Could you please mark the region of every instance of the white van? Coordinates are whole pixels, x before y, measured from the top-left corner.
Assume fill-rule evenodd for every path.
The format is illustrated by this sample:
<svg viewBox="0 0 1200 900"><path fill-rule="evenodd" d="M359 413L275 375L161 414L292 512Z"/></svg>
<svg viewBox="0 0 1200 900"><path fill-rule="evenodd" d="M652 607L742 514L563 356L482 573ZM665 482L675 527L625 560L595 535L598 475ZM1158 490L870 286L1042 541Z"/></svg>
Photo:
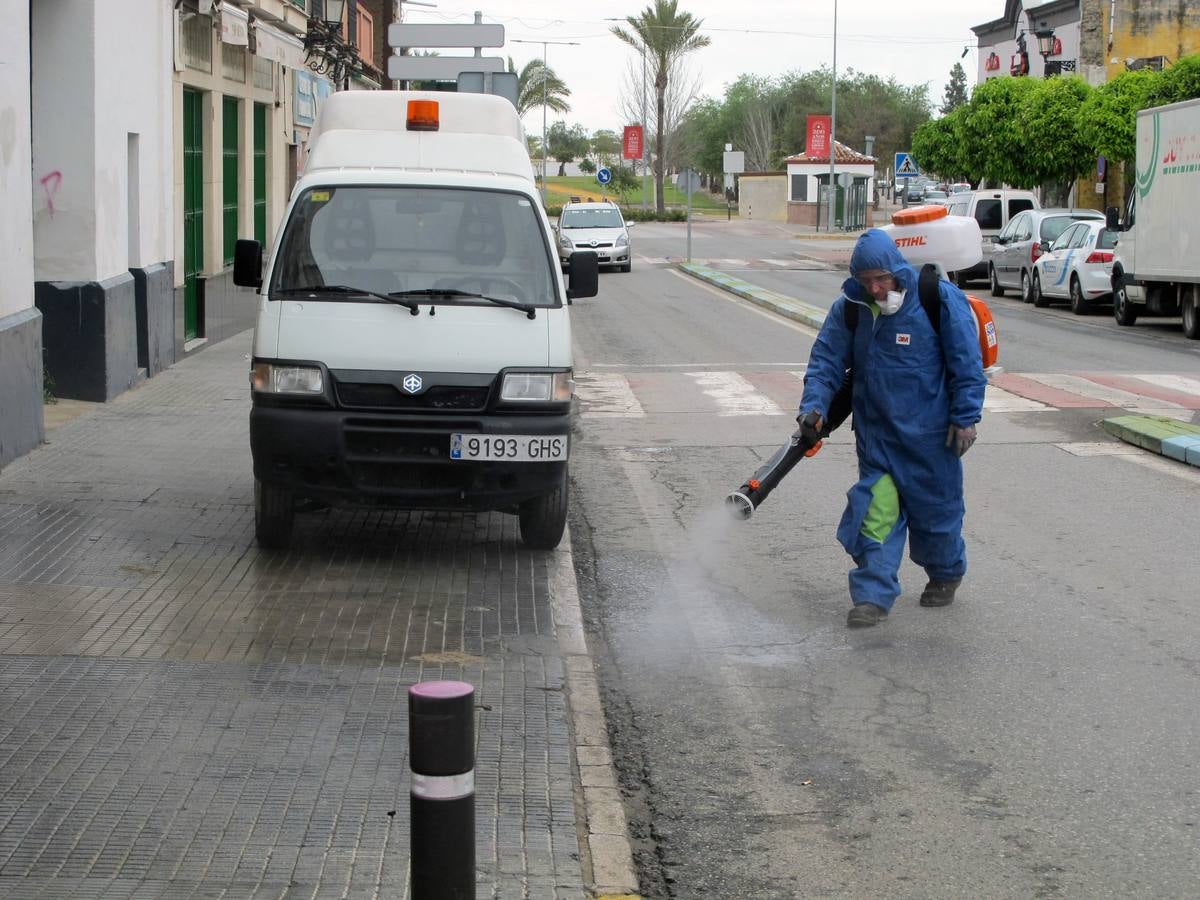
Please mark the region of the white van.
<svg viewBox="0 0 1200 900"><path fill-rule="evenodd" d="M568 465L574 380L568 304L571 298L595 296L598 278L595 254L583 252L571 256L569 288L563 284L555 243L536 188L520 119L508 100L490 95L383 91L336 93L325 101L309 153L265 270L262 249L255 241L237 241L234 281L262 293L253 342L250 436L255 480L255 521L258 544L271 548L287 546L299 504L427 509L501 510L519 515L523 543L544 550L559 544L567 517Z"/></svg>
<svg viewBox="0 0 1200 900"><path fill-rule="evenodd" d="M981 227L983 259L969 269L947 274L950 279L960 285L972 280L988 278L990 260L995 239L1012 218L1024 210L1041 208L1035 193L1026 190L999 188L954 193L944 202L951 215L973 216Z"/></svg>

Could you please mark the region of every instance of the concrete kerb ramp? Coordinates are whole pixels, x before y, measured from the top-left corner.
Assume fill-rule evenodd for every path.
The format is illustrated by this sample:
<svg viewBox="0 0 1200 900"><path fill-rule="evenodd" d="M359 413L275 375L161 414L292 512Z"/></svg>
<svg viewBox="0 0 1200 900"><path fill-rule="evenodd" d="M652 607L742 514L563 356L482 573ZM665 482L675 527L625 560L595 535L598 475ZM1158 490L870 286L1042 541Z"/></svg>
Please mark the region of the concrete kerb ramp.
<svg viewBox="0 0 1200 900"><path fill-rule="evenodd" d="M736 295L788 318L819 329L823 323L826 315L825 311L803 303L796 299L752 284L723 272L704 266L692 263L680 263L680 270L706 283Z"/></svg>

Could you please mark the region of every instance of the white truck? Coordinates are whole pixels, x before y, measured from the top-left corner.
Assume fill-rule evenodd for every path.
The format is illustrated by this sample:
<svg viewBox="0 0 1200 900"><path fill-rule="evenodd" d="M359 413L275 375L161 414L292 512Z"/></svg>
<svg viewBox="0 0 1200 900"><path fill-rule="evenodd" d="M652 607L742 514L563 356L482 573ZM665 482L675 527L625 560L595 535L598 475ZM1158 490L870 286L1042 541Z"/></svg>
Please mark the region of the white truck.
<svg viewBox="0 0 1200 900"><path fill-rule="evenodd" d="M566 523L573 382L572 343L567 303L597 293L596 254L571 254L569 283L564 284L553 236L538 193L519 116L508 100L490 95L381 91L336 93L325 102L309 154L265 269L263 248L253 241L237 241L233 281L260 291L251 365L250 441L254 467L256 538L267 549L287 546L296 510L316 506L377 506L408 509L498 510L517 514L523 543L540 550L557 546Z"/></svg>
<svg viewBox="0 0 1200 900"><path fill-rule="evenodd" d="M1181 316L1185 335L1200 340L1200 143L1200 99L1140 111L1137 115L1135 181L1121 222L1116 207L1107 209L1108 228L1120 231L1114 253L1112 279L1115 319L1121 326L1133 325L1140 315Z"/></svg>

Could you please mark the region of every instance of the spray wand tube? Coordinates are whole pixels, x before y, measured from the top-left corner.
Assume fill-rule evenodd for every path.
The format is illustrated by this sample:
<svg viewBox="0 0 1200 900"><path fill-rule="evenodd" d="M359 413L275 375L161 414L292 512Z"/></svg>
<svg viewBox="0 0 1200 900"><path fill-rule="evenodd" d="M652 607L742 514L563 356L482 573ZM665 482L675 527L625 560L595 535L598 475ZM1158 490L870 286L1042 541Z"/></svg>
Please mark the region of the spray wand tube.
<svg viewBox="0 0 1200 900"><path fill-rule="evenodd" d="M851 413L852 372L848 371L845 379L830 405L830 410L815 438L805 438L802 428L795 431L786 443L780 448L744 483L736 490L730 493L725 500L726 507L734 517L742 520L749 519L753 513L800 460L813 456L820 450L824 439L843 423Z"/></svg>

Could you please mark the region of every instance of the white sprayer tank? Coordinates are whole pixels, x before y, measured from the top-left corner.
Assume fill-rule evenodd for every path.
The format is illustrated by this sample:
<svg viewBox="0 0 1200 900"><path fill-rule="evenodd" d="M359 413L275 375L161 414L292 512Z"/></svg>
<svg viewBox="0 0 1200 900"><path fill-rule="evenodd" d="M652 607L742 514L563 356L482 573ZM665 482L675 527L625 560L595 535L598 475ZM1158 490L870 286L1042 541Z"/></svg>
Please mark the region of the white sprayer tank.
<svg viewBox="0 0 1200 900"><path fill-rule="evenodd" d="M897 211L893 216L891 224L880 228L892 238L907 261L918 269L926 263L932 263L939 267L941 274L969 268L982 259L982 238L979 225L973 216L950 216L947 207L939 205L925 205Z"/></svg>

